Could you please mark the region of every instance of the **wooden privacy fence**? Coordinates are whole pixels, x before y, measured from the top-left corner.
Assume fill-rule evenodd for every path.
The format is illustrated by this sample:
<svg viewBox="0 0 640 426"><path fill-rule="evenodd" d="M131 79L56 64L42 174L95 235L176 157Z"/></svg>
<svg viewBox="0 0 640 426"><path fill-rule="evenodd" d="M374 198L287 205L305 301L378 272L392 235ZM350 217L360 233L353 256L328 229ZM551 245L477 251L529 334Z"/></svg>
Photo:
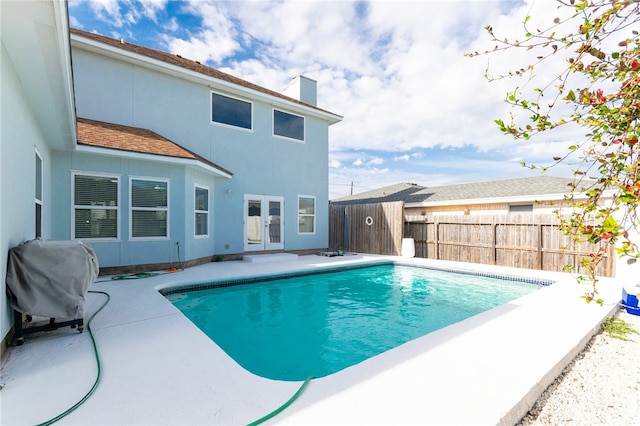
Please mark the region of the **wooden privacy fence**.
<svg viewBox="0 0 640 426"><path fill-rule="evenodd" d="M384 203L350 205L340 205L330 204L329 218L330 222L329 231L329 249L334 250L340 250L363 253L396 255L400 254L403 235L404 209L404 202L388 202Z"/></svg>
<svg viewBox="0 0 640 426"><path fill-rule="evenodd" d="M586 243L574 248L570 239L559 230L559 219L554 215L524 215L473 216L426 216L422 221L405 223L404 236L414 239L416 256L427 258L498 265L503 266L551 271L562 271L568 265L572 266L574 272L583 273L580 258L598 250L592 244ZM611 247L599 267L598 275L611 277L614 273L613 251Z"/></svg>
<svg viewBox="0 0 640 426"><path fill-rule="evenodd" d="M402 238L414 238L416 258L417 257L551 271L562 271L569 264L577 274L584 272L579 260L597 250L594 245L584 243L574 248L570 239L559 230L559 219L554 215L542 215L524 214L520 215L462 216L425 216L416 221L404 221L404 202L385 203L350 205L330 205L329 249L376 254L401 255ZM614 277L614 251L610 247L597 272L600 276Z"/></svg>

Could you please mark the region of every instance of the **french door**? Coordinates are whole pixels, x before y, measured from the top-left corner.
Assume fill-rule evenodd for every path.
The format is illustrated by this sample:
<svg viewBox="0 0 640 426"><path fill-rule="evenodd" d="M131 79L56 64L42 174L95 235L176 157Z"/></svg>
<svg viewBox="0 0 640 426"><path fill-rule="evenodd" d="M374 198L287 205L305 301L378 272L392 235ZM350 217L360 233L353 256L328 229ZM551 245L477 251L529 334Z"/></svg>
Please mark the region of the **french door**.
<svg viewBox="0 0 640 426"><path fill-rule="evenodd" d="M284 197L276 196L256 195L246 194L244 197L244 210L245 214L244 227L244 251L280 250L284 249Z"/></svg>

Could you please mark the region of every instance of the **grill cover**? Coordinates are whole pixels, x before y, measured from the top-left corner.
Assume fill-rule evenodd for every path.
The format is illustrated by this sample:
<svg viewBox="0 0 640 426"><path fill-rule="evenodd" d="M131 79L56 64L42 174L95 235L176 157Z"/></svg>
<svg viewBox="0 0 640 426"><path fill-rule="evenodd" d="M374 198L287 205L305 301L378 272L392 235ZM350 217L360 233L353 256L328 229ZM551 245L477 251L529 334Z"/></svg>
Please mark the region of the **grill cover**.
<svg viewBox="0 0 640 426"><path fill-rule="evenodd" d="M10 250L6 276L7 292L13 309L24 314L44 317L66 319L78 319L84 317L86 292L98 275L99 265L93 249L88 245L80 241L60 241L35 239L26 242Z"/></svg>

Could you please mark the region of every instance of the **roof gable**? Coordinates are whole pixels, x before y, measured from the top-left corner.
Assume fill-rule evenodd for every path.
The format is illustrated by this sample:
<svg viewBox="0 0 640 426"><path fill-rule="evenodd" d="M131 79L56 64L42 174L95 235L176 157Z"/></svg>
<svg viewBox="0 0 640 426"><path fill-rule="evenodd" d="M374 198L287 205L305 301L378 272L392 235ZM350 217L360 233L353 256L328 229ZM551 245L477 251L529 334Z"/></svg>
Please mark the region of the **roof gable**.
<svg viewBox="0 0 640 426"><path fill-rule="evenodd" d="M341 121L342 117L338 115L291 97L287 96L282 93L271 90L215 69L202 64L198 61L188 59L176 54L172 54L119 40L74 28L70 28L70 33L118 49L152 59L209 77L219 80L266 95L274 97L306 107L324 114L328 114L332 116L331 121L333 123Z"/></svg>

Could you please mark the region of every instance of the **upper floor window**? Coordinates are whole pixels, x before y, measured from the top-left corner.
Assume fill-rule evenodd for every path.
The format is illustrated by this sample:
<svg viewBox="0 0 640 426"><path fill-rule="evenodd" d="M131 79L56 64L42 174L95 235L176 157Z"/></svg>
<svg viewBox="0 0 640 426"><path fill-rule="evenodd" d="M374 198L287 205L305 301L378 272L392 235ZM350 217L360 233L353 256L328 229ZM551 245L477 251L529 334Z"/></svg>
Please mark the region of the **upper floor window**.
<svg viewBox="0 0 640 426"><path fill-rule="evenodd" d="M213 122L246 129L252 129L252 103L215 93L212 92L212 120Z"/></svg>
<svg viewBox="0 0 640 426"><path fill-rule="evenodd" d="M36 149L35 156L35 179L36 177L35 186L35 237L37 238L42 237L42 202L43 198L42 191L42 176L43 170L42 163L42 159L38 151Z"/></svg>
<svg viewBox="0 0 640 426"><path fill-rule="evenodd" d="M131 179L131 220L130 222L132 238L139 238L168 237L168 181L162 180Z"/></svg>
<svg viewBox="0 0 640 426"><path fill-rule="evenodd" d="M200 186L195 186L195 232L195 236L207 236L208 234L209 199L208 195L209 193L208 188Z"/></svg>
<svg viewBox="0 0 640 426"><path fill-rule="evenodd" d="M304 125L304 117L291 114L273 109L273 131L274 135L304 141L305 132Z"/></svg>
<svg viewBox="0 0 640 426"><path fill-rule="evenodd" d="M115 176L109 176L74 174L73 179L74 208L73 213L73 238L82 239L118 239L118 220L119 212L118 199L119 177Z"/></svg>
<svg viewBox="0 0 640 426"><path fill-rule="evenodd" d="M298 201L298 234L311 234L315 233L315 220L316 216L315 211L315 197L307 196L299 196Z"/></svg>

